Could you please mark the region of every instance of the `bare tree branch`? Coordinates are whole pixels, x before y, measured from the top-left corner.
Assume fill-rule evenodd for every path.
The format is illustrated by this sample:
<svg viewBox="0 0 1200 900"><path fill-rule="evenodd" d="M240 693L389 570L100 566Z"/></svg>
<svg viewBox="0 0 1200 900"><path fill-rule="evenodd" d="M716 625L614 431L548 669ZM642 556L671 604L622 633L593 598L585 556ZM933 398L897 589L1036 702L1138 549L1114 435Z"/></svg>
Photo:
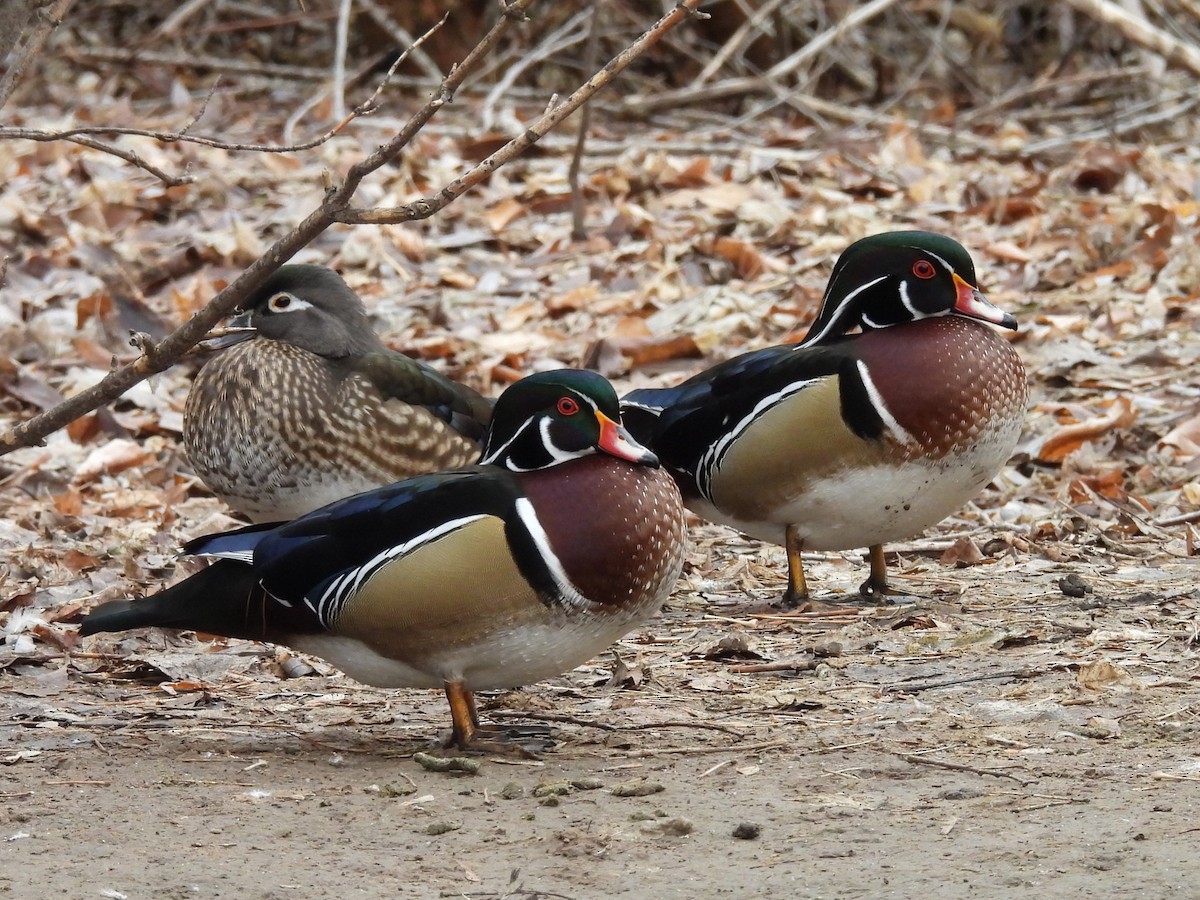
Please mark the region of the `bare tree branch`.
<svg viewBox="0 0 1200 900"><path fill-rule="evenodd" d="M415 113L395 136L348 170L341 183L329 189L322 203L190 319L158 343L144 342L141 355L130 364L116 368L97 384L0 435L0 455L41 442L48 435L82 415L117 398L135 384L175 363L189 349L197 343L220 319L230 313L277 268L335 222L389 222L426 218L452 201L530 145L620 73L626 66L689 15L703 15L694 10L703 0L684 0L563 103L557 104L525 132L443 189L436 197L393 210L354 210L348 206L363 179L399 154L434 115L449 102L466 77L488 55L513 23L522 20L533 0L513 0L504 7L504 15L458 66L449 73L427 104Z"/></svg>
<svg viewBox="0 0 1200 900"><path fill-rule="evenodd" d="M555 103L536 121L523 132L430 198L424 198L400 207L367 209L346 207L335 212L335 220L345 224L391 224L428 218L473 187L488 178L492 173L527 149L609 83L635 59L655 44L688 15L706 15L695 11L702 0L682 0L673 9L561 103Z"/></svg>
<svg viewBox="0 0 1200 900"><path fill-rule="evenodd" d="M571 192L572 236L574 240L581 241L586 239L587 235L585 220L586 202L580 187L580 177L583 153L589 127L591 106L585 103L580 114L576 141L568 171L568 184ZM603 7L603 0L595 0L584 53L584 70L589 71L595 68L599 42L599 30L600 14Z"/></svg>
<svg viewBox="0 0 1200 900"><path fill-rule="evenodd" d="M336 221L336 212L347 206L364 177L395 157L446 103L469 73L490 52L515 21L524 21L525 11L535 0L514 0L505 7L505 13L462 62L442 82L430 101L413 115L393 138L376 149L370 156L351 167L341 184L328 190L323 202L182 326L156 344L145 344L139 357L131 363L114 369L95 385L0 435L0 455L41 442L47 435L105 403L111 402L137 383L171 366L219 321L228 314L281 265Z"/></svg>
<svg viewBox="0 0 1200 900"><path fill-rule="evenodd" d="M16 59L0 81L0 109L7 103L24 72L30 63L41 51L50 34L61 24L74 0L56 0L49 9L40 13L42 20L29 34Z"/></svg>
<svg viewBox="0 0 1200 900"><path fill-rule="evenodd" d="M164 143L187 142L228 150L269 153L290 153L312 149L328 141L356 119L374 112L378 107L378 98L398 68L408 57L410 52L418 48L446 22L444 17L397 57L369 97L324 133L306 142L275 145L237 143L210 137L187 133L202 115L208 103L207 97L200 112L180 131L159 131L119 126L88 126L52 131L13 127L0 127L0 139L22 139L40 142L70 141L123 159L155 176L170 187L194 181L193 176L173 176L147 162L131 150L95 139L92 135L112 135L148 137Z"/></svg>
<svg viewBox="0 0 1200 900"><path fill-rule="evenodd" d="M632 98L625 104L628 108L642 114L688 102L712 100L763 89L772 89L778 80L792 73L850 31L882 13L899 0L871 0L871 2L855 9L835 25L818 35L793 54L775 65L761 76L734 78L704 87L699 93L692 87L658 93L651 97Z"/></svg>
<svg viewBox="0 0 1200 900"><path fill-rule="evenodd" d="M1083 13L1116 28L1127 39L1159 55L1169 63L1182 68L1196 75L1200 75L1200 48L1180 41L1167 32L1152 25L1143 18L1127 11L1109 0L1067 0L1068 4Z"/></svg>
<svg viewBox="0 0 1200 900"><path fill-rule="evenodd" d="M415 50L419 45L414 41L412 36L396 22L394 18L374 0L357 0L358 4L375 23L389 33L398 47L412 46L412 60L427 76L440 81L444 76L435 62L424 50Z"/></svg>

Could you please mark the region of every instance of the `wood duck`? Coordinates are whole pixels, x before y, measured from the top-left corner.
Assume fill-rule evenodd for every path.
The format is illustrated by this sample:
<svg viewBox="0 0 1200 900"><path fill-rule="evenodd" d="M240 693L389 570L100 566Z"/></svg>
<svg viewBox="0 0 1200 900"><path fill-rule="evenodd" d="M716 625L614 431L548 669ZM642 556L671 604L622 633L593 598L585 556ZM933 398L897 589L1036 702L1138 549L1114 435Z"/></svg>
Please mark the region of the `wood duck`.
<svg viewBox="0 0 1200 900"><path fill-rule="evenodd" d="M424 364L387 348L371 329L362 301L335 271L316 265L287 265L276 271L245 303L244 311L215 343L226 347L204 366L196 378L184 409L184 446L195 472L218 497L256 522L289 520L345 496L416 475L474 462L491 413L489 401Z"/></svg>
<svg viewBox="0 0 1200 900"><path fill-rule="evenodd" d="M861 590L865 594L889 592L882 544L915 535L961 507L986 486L1010 457L1021 431L1027 399L1026 375L1017 353L990 325L1016 328L1016 319L989 303L977 288L973 263L965 248L946 236L909 230L878 235L854 242L836 262L817 318L803 341L746 353L710 368L674 388L635 390L622 400L626 425L636 439L652 448L680 485L686 504L701 516L786 548L790 574L784 600L789 606L809 597L800 551L870 547L870 577Z"/></svg>
<svg viewBox="0 0 1200 900"><path fill-rule="evenodd" d="M651 452L630 438L620 422L617 396L608 381L591 371L561 370L528 377L509 387L499 399L478 465L413 478L347 498L285 524L256 525L191 541L184 552L218 558L210 567L147 599L105 603L83 620L81 635L154 626L278 643L325 658L359 681L383 687L443 688L449 700L455 745L471 745L479 726L472 691L509 688L558 675L586 661L657 612L681 572L685 535L682 501L676 485Z"/></svg>

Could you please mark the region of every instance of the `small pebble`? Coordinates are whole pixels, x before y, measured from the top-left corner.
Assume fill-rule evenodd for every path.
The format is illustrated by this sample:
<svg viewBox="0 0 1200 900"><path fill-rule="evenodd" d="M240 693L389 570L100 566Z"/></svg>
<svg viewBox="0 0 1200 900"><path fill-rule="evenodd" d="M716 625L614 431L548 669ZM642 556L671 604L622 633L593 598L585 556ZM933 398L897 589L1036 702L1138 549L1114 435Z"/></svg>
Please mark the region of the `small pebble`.
<svg viewBox="0 0 1200 900"><path fill-rule="evenodd" d="M954 788L942 791L935 796L939 799L948 800L961 800L974 799L983 796L984 792L973 788Z"/></svg>
<svg viewBox="0 0 1200 900"><path fill-rule="evenodd" d="M758 824L744 822L738 824L734 829L732 833L734 838L744 840L753 840L758 838L761 832L761 828Z"/></svg>
<svg viewBox="0 0 1200 900"><path fill-rule="evenodd" d="M443 821L432 823L418 830L418 832L434 836L443 834L460 829L462 827L460 822Z"/></svg>
<svg viewBox="0 0 1200 900"><path fill-rule="evenodd" d="M412 759L427 770L437 772L445 772L460 771L472 774L478 774L482 764L477 760L464 757L439 757L421 752L415 752Z"/></svg>
<svg viewBox="0 0 1200 900"><path fill-rule="evenodd" d="M660 783L647 781L643 779L638 779L617 784L612 787L611 792L613 796L622 797L640 797L647 796L664 791L665 787Z"/></svg>
<svg viewBox="0 0 1200 900"><path fill-rule="evenodd" d="M572 785L568 782L548 782L539 784L533 788L532 795L538 798L567 795L573 791Z"/></svg>
<svg viewBox="0 0 1200 900"><path fill-rule="evenodd" d="M1077 574L1072 573L1063 577L1058 580L1058 587L1063 594L1070 597L1081 598L1088 594L1092 594L1094 589L1091 583Z"/></svg>
<svg viewBox="0 0 1200 900"><path fill-rule="evenodd" d="M410 795L416 792L416 786L405 783L397 787L389 783L378 787L377 792L378 796L385 798L393 798Z"/></svg>
<svg viewBox="0 0 1200 900"><path fill-rule="evenodd" d="M646 833L659 833L670 836L686 836L695 830L694 824L688 819L679 816L656 821L653 825L648 824L643 826L641 830Z"/></svg>

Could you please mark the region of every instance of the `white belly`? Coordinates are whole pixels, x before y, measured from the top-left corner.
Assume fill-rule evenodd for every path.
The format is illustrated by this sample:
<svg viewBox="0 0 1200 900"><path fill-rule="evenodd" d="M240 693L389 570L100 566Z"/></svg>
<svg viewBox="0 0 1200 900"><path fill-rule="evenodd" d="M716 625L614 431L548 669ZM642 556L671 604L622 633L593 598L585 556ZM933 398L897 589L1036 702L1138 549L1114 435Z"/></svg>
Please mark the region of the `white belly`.
<svg viewBox="0 0 1200 900"><path fill-rule="evenodd" d="M910 538L961 508L987 485L1007 460L1014 442L1002 434L999 440L980 444L966 454L935 461L918 460L901 464L858 467L809 484L808 490L776 507L769 519L746 521L731 517L701 500L691 502L692 509L704 518L732 526L755 538L783 545L787 525L795 525L806 550L846 550Z"/></svg>
<svg viewBox="0 0 1200 900"><path fill-rule="evenodd" d="M296 635L285 640L288 646L325 659L359 682L379 687L441 688L446 681L463 680L471 690L488 690L513 688L560 675L592 659L650 615L644 609L634 615L605 618L603 622L591 617L580 622L562 621L536 625L525 625L516 630L491 634L485 645L461 647L429 655L421 660L419 668L405 662L385 657L360 640L338 635Z"/></svg>

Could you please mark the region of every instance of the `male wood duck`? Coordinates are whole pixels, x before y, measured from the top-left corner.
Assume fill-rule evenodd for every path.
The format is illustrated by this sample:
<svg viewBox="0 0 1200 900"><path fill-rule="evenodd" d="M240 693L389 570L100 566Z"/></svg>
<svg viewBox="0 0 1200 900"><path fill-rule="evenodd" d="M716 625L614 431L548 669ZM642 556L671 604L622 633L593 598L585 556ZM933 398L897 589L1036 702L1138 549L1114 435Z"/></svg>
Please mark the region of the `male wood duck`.
<svg viewBox="0 0 1200 900"><path fill-rule="evenodd" d="M491 413L490 403L474 391L447 378L426 365L387 348L373 332L361 300L336 272L319 265L281 266L248 300L221 344L235 343L212 358L197 375L184 409L184 446L195 472L218 497L256 522L288 520L346 496L415 475L465 465L475 460Z"/></svg>
<svg viewBox="0 0 1200 900"><path fill-rule="evenodd" d="M802 551L870 547L870 577L861 590L865 595L889 592L882 544L915 535L961 507L987 485L1011 455L1021 431L1027 399L1026 374L1017 353L990 325L1016 328L1016 319L989 303L977 288L973 262L963 246L943 235L909 230L878 235L854 242L836 262L817 318L803 341L746 353L703 372L673 388L634 390L622 402L626 425L637 440L649 446L678 481L687 505L701 516L786 548L790 575L783 601L792 606L810 595L800 555Z"/></svg>
<svg viewBox="0 0 1200 900"><path fill-rule="evenodd" d="M608 381L593 372L562 370L528 377L509 387L498 400L478 465L421 476L348 498L282 525L256 525L191 541L184 552L219 558L209 568L147 599L105 603L83 620L81 635L156 625L278 643L325 658L359 681L383 687L443 687L450 704L454 744L465 747L475 739L479 725L471 691L514 687L557 675L590 659L658 610L680 574L686 536L679 490L651 452L630 438L620 422L617 396Z"/></svg>

